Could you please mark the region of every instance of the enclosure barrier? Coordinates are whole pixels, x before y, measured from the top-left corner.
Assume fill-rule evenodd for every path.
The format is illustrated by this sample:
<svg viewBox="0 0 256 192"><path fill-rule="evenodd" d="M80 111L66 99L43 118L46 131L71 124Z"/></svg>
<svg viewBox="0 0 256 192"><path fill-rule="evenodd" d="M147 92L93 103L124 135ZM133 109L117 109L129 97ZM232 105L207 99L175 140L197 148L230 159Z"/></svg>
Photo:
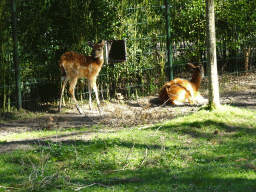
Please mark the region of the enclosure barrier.
<svg viewBox="0 0 256 192"><path fill-rule="evenodd" d="M51 0L43 1L11 0L2 0L0 4L1 15L0 20L1 27L0 32L1 37L0 42L0 106L2 112L11 111L16 108L20 108L18 103L20 94L22 107L26 109L37 110L40 105L54 104L58 101L60 93L60 72L58 66L58 62L62 54L68 50L89 54L91 51L86 42L92 40L96 41L117 39L121 40L126 39L127 55L127 61L122 63L112 63L104 64L97 81L101 98L106 99L115 97L115 93L122 93L126 99L135 99L140 96L156 94L167 80L178 77L190 78L190 73L186 66L186 62L202 63L206 69L205 24L205 3L201 0L168 1L150 0L140 2L126 0L106 2L61 0L57 3ZM246 4L242 1L230 1L216 0L216 27L218 72L221 84L232 84L235 76L240 81L243 75L252 76L251 81L255 81L256 58L255 54L256 46L256 28L253 1ZM76 95L79 100L85 100L88 96L87 80L83 79L78 82L76 89ZM17 16L17 46L15 46L15 37L13 37L12 16ZM19 67L16 67L15 47L18 47ZM207 89L207 78L203 78L202 89ZM16 15L12 9L13 2L16 2ZM174 75L170 75L170 65ZM20 77L15 73L20 70ZM20 86L18 83L15 79L20 79ZM65 92L65 99L69 98ZM60 13L54 10L63 10ZM241 9L235 9L238 5ZM167 52L169 47L171 51Z"/></svg>

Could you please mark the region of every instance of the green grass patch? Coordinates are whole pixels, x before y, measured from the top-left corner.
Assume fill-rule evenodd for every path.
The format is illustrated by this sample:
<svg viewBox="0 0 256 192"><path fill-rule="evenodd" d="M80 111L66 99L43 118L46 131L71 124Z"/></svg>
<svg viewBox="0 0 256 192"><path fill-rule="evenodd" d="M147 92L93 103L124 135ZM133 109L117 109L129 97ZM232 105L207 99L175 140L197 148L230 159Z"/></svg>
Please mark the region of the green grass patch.
<svg viewBox="0 0 256 192"><path fill-rule="evenodd" d="M254 191L256 187L256 115L255 111L226 106L222 106L221 109L210 111L203 110L187 116L174 119L146 129L128 129L110 133L98 133L89 141L70 141L59 143L48 141L36 146L34 150L24 151L17 151L0 155L0 191L10 190L27 191L152 191ZM4 141L0 145L4 146Z"/></svg>

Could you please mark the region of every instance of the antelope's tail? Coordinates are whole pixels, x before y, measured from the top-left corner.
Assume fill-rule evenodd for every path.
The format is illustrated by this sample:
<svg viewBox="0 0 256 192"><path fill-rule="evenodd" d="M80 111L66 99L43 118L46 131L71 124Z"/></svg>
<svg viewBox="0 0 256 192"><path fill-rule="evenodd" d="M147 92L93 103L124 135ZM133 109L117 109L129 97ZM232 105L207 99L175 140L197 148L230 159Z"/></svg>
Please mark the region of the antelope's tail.
<svg viewBox="0 0 256 192"><path fill-rule="evenodd" d="M62 62L60 59L59 64L59 65L61 73L61 82L64 80L67 75Z"/></svg>

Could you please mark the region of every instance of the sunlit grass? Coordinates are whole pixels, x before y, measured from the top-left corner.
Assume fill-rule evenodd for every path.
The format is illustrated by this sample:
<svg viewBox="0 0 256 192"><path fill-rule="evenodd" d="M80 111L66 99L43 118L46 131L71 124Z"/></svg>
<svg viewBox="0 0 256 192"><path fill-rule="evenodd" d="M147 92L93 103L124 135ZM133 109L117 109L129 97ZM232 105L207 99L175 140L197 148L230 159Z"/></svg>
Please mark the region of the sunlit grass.
<svg viewBox="0 0 256 192"><path fill-rule="evenodd" d="M84 132L91 131L96 131L92 128L82 127L84 128L74 129L76 128L67 129L63 129L45 130L33 131L29 132L15 133L9 134L5 136L1 135L0 136L0 142L7 141L21 140L30 139L50 137L67 135L72 132L76 132L78 134L84 134Z"/></svg>
<svg viewBox="0 0 256 192"><path fill-rule="evenodd" d="M193 114L161 123L152 127L144 128L125 129L117 132L95 134L90 141L70 141L59 143L48 141L42 142L40 146L35 145L34 150L26 151L18 151L0 155L0 185L9 190L16 189L23 191L33 190L38 191L151 191L253 191L256 187L256 112L252 110L241 109L223 105L220 109L210 112L203 109Z"/></svg>

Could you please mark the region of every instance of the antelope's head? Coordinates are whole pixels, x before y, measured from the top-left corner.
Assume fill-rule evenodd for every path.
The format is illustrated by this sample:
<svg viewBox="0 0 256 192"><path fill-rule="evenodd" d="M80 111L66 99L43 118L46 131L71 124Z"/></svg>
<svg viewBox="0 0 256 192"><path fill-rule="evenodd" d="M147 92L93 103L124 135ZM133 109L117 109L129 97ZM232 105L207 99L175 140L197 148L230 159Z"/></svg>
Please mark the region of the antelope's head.
<svg viewBox="0 0 256 192"><path fill-rule="evenodd" d="M99 58L103 59L104 48L105 42L103 39L102 42L97 44L92 43L94 42L89 41L88 44L92 49L93 47L92 53L91 51L91 56L93 56L95 58Z"/></svg>

